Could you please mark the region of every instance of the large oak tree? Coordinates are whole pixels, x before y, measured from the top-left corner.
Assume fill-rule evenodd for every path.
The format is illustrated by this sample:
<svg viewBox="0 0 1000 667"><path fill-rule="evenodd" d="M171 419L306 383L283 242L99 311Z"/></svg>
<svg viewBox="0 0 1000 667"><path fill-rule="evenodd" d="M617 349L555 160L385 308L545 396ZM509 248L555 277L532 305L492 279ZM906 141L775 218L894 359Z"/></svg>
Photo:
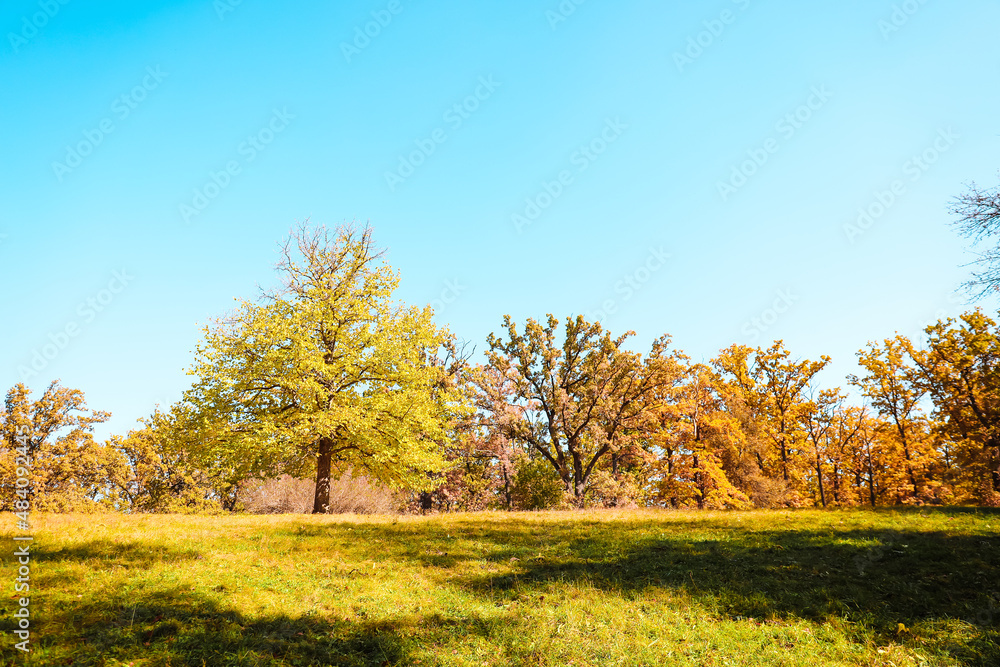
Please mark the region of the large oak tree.
<svg viewBox="0 0 1000 667"><path fill-rule="evenodd" d="M488 364L501 376L511 379L510 408L502 425L511 439L525 444L551 465L569 492L580 502L600 461L608 455L621 450L654 419L658 404L655 399L659 389L681 373L679 358L667 350L669 340L666 336L656 341L647 356L624 349L623 345L632 332L614 338L597 323L587 323L582 316L567 318L561 342L558 334L559 322L551 313L544 324L528 318L522 334L509 315L504 318L505 337L489 335Z"/></svg>
<svg viewBox="0 0 1000 667"><path fill-rule="evenodd" d="M431 485L431 475L447 467L440 450L455 416L465 409L465 397L455 381L456 370L464 361L448 352L454 350L452 335L432 323L433 310L395 303L391 297L400 279L373 244L371 228L340 227L335 231L303 224L291 234L278 267L284 286L264 294L259 302L242 301L234 313L207 328L192 372L199 379L185 397L193 408L193 429L208 434L205 454L215 466L226 459L259 476L314 473L316 481L313 513L323 513L329 508L330 478L349 469L361 470L383 483L420 489Z"/></svg>
<svg viewBox="0 0 1000 667"><path fill-rule="evenodd" d="M1000 505L1000 330L995 322L977 309L962 315L959 322L948 318L928 328L928 349L913 351L913 357L921 372L921 383L934 399L935 411L945 435L955 441L957 457L973 495L986 504Z"/></svg>

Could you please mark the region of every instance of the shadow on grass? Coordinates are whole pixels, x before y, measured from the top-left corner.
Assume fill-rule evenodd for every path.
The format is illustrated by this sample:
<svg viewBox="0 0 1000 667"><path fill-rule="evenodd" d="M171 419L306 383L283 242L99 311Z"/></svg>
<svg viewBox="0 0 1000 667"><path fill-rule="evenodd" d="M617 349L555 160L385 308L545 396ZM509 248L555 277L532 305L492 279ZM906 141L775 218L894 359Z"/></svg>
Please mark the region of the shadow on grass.
<svg viewBox="0 0 1000 667"><path fill-rule="evenodd" d="M251 618L187 591L137 593L132 600L87 601L70 609L47 610L32 642L31 664L82 666L112 664L129 664L136 659L151 665L227 666L232 665L408 665L412 640L407 638L408 621L388 622L342 621L307 614L297 618L281 615ZM0 623L4 631L13 630L13 624L6 617Z"/></svg>
<svg viewBox="0 0 1000 667"><path fill-rule="evenodd" d="M132 541L95 540L78 545L53 548L42 543L31 546L31 551L37 560L51 562L85 563L89 566L99 566L103 565L136 568L146 568L155 563L166 562L177 562L201 558L200 552L192 549L181 550L171 549L161 544Z"/></svg>
<svg viewBox="0 0 1000 667"><path fill-rule="evenodd" d="M1000 536L889 528L893 511L874 511L872 528L797 528L794 521L782 529L776 520L763 528L736 527L730 518L688 518L681 533L666 520L546 522L519 519L517 515L487 522L455 522L446 532L435 526L370 524L351 535L378 540L386 558L413 562L435 569L440 584L456 586L497 603L528 593L551 593L566 585L589 587L633 597L660 587L681 591L721 618L800 619L818 623L846 621L855 641L910 642L946 651L967 665L1000 666ZM983 515L1000 518L1000 511L977 508L942 510L914 509L912 513L938 512L947 516ZM298 536L320 536L343 531L341 526L297 527ZM506 573L479 573L475 564L508 565Z"/></svg>
<svg viewBox="0 0 1000 667"><path fill-rule="evenodd" d="M883 642L912 640L915 625L922 636L934 635L932 642L945 638L939 648L971 665L1000 665L1000 537L966 536L887 529L826 532L790 529L720 535L717 539L670 537L642 540L616 553L613 545L603 545L601 536L575 541L570 553L561 558L545 556L519 560L514 574L469 578L463 585L485 596L489 591L547 587L555 583L578 582L627 594L659 586L683 591L722 618L801 619L822 623L837 620L852 622L856 641L874 636ZM900 622L908 629L900 633Z"/></svg>
<svg viewBox="0 0 1000 667"><path fill-rule="evenodd" d="M192 549L182 550L170 549L162 545L142 542L129 542L106 540L95 540L83 544L53 548L43 543L36 543L31 546L31 556L34 562L77 566L64 568L47 568L46 577L47 587L54 588L76 584L79 580L80 566L84 566L89 573L119 569L137 571L145 570L159 563L178 563L199 559L203 557L198 551Z"/></svg>
<svg viewBox="0 0 1000 667"><path fill-rule="evenodd" d="M781 526L776 518L753 527L735 526L731 516L686 517L683 523L646 518L622 521L543 521L517 515L480 521L473 516L442 525L431 523L294 525L274 530L308 552L324 553L326 545L343 553L347 563L372 557L421 567L443 587L456 587L498 605L527 593L546 594L570 585L638 598L661 589L680 591L720 618L793 619L839 622L858 641L900 642L950 654L965 665L1000 666L1000 536L892 528L888 516L875 511L871 528ZM395 617L378 623L359 616L347 620L316 615L248 617L191 590L174 590L86 600L68 609L42 609L34 664L94 665L143 659L149 664L194 665L411 665L419 645L465 634L490 638L495 621L434 616ZM200 553L134 543L95 542L53 551L37 550L40 562L84 563L95 567L143 567L198 558ZM7 613L0 621L5 633L15 627Z"/></svg>
<svg viewBox="0 0 1000 667"><path fill-rule="evenodd" d="M201 552L192 549L176 550L153 544L100 540L69 547L52 548L41 545L32 547L32 557L38 568L46 568L43 590L63 589L69 580L83 593L79 602L55 607L40 591L33 593L31 651L19 665L104 665L113 659L125 664L142 659L144 664L195 665L408 665L408 642L402 638L408 627L420 622L423 630L452 623L443 618L393 622L368 622L363 619L339 620L307 614L297 618L281 615L250 618L214 600L187 589L148 591L140 590L127 594L97 592L79 588L79 568L60 571L59 565L84 565L89 572L122 568L136 571L203 558ZM12 606L0 611L0 633L9 638L17 627Z"/></svg>

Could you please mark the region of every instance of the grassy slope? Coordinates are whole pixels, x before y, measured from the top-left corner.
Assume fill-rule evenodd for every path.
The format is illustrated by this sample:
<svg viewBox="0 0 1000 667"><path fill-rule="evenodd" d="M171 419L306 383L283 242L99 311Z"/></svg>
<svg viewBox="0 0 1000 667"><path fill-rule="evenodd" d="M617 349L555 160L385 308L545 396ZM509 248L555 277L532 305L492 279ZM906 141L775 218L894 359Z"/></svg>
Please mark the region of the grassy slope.
<svg viewBox="0 0 1000 667"><path fill-rule="evenodd" d="M581 513L483 514L394 518L283 516L277 517L85 516L36 515L33 572L34 651L29 665L308 665L312 664L585 665L1000 665L1000 513L978 510L905 511L687 512L611 511ZM13 580L12 548L4 547L3 570ZM0 628L10 631L13 605L4 605ZM4 634L3 662L13 664L10 635ZM7 515L0 538L9 546L13 518Z"/></svg>

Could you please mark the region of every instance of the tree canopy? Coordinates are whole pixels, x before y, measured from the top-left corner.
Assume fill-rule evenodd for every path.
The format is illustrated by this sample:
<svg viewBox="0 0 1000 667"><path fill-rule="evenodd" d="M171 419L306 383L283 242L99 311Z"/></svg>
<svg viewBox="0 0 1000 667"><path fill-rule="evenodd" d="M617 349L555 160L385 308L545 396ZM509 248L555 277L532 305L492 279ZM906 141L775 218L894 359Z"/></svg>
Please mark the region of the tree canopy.
<svg viewBox="0 0 1000 667"><path fill-rule="evenodd" d="M447 464L439 451L454 420L465 410L466 397L452 379L463 360L456 357L452 335L432 323L432 310L392 302L399 275L381 261L383 252L374 246L370 228L343 227L335 231L301 225L285 245L279 266L283 287L263 294L259 302L242 301L234 313L207 328L192 372L198 380L184 399L193 408L188 425L204 439L207 458L241 462L250 475L303 474L311 470L317 479L313 512L324 512L329 503L330 477L354 467L383 482L417 487L429 485L429 474L443 471Z"/></svg>

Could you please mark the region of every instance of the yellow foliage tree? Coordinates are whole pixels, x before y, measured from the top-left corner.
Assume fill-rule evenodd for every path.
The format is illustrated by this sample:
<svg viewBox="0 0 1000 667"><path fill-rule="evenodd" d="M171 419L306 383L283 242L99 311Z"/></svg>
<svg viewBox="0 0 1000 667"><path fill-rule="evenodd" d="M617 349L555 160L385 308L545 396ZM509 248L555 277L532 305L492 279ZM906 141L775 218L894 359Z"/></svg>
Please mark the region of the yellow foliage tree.
<svg viewBox="0 0 1000 667"><path fill-rule="evenodd" d="M52 511L90 511L103 507L114 509L118 503L114 481L126 475L127 463L118 452L95 441L93 437L94 426L107 420L111 413L88 410L83 391L62 387L57 381L51 383L37 400L31 401L29 389L21 383L8 390L0 417L0 509L13 510L16 502L28 500L32 509ZM30 486L20 489L15 485L18 478L28 479ZM19 468L27 472L27 477L16 474Z"/></svg>
<svg viewBox="0 0 1000 667"><path fill-rule="evenodd" d="M199 379L184 398L191 408L190 429L207 435L203 458L264 478L283 473L301 476L311 469L317 478L313 513L327 511L331 477L352 468L390 485L424 488L432 486L430 475L447 468L441 449L456 418L468 409L465 395L454 379L463 361L455 357L452 335L431 323L432 309L409 307L391 301L399 275L381 260L382 252L374 247L370 228L341 227L334 234L326 228L301 225L291 236L278 266L284 287L265 294L261 303L241 302L234 314L207 328L192 373Z"/></svg>

